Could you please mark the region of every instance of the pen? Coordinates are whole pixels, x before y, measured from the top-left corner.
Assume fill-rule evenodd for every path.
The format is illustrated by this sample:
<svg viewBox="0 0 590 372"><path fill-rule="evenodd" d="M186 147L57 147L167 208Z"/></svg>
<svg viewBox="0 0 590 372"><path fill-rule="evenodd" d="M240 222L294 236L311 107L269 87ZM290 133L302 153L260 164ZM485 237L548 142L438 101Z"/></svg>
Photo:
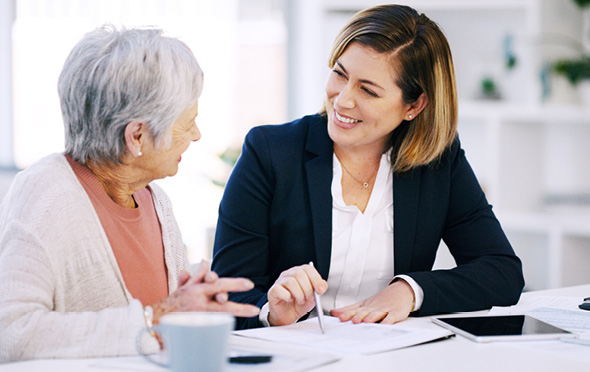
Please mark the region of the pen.
<svg viewBox="0 0 590 372"><path fill-rule="evenodd" d="M316 306L316 310L318 318L319 324L322 334L325 334L324 317L323 309L322 307L319 294L314 289L314 295ZM310 261L309 264L310 266L314 267L313 261Z"/></svg>

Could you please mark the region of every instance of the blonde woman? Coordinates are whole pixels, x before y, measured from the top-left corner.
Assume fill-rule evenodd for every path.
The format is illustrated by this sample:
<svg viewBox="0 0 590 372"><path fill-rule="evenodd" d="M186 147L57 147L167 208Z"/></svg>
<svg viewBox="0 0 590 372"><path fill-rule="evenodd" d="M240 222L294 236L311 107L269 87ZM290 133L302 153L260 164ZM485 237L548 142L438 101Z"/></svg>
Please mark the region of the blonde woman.
<svg viewBox="0 0 590 372"><path fill-rule="evenodd" d="M253 290L229 296L234 301L257 305L262 309L259 317L241 318L239 324L242 328L291 324L305 317L315 306L313 291L321 293L324 310L343 321L392 323L404 320L412 313L419 315L485 309L495 305L510 305L517 302L524 284L521 265L484 195L460 145L457 133L457 101L452 57L446 38L434 22L407 6L385 5L361 11L352 18L336 38L329 62L330 71L326 85L324 111L283 125L256 127L247 135L242 154L228 183L220 207L212 268L222 276L244 276L256 283ZM441 240L448 246L457 264L454 269L431 271Z"/></svg>

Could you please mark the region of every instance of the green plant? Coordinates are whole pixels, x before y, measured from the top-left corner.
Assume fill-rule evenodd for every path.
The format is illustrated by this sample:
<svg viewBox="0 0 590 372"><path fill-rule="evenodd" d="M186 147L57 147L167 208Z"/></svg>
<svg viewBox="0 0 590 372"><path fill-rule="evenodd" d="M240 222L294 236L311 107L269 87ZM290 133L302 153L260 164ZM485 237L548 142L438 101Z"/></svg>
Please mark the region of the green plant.
<svg viewBox="0 0 590 372"><path fill-rule="evenodd" d="M574 0L575 3L581 8L585 8L589 6L590 6L590 0Z"/></svg>
<svg viewBox="0 0 590 372"><path fill-rule="evenodd" d="M584 56L578 59L565 59L559 60L553 64L553 71L557 74L565 77L568 81L574 85L578 84L581 80L590 79L590 57Z"/></svg>
<svg viewBox="0 0 590 372"><path fill-rule="evenodd" d="M208 176L212 183L217 186L221 187L225 187L229 174L233 168L239 157L241 153L241 149L238 147L229 147L222 153L217 155L222 162L220 163L222 170L214 175L210 175Z"/></svg>
<svg viewBox="0 0 590 372"><path fill-rule="evenodd" d="M241 153L241 149L238 147L229 147L222 153L217 156L225 163L232 167L234 166L237 161L238 158Z"/></svg>
<svg viewBox="0 0 590 372"><path fill-rule="evenodd" d="M480 83L480 88L484 98L491 99L499 99L500 95L498 91L498 88L495 81L492 77L486 76L484 77L483 77Z"/></svg>

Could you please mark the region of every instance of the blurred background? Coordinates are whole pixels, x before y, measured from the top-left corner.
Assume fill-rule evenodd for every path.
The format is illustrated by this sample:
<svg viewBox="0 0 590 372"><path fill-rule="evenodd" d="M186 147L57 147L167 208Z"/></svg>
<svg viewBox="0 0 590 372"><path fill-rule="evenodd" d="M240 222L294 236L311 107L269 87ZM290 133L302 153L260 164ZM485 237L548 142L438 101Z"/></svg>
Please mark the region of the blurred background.
<svg viewBox="0 0 590 372"><path fill-rule="evenodd" d="M15 173L50 153L63 151L63 129L56 85L65 57L83 34L105 23L128 27L155 26L189 44L205 73L205 88L200 101L197 122L203 138L189 148L175 177L157 181L170 195L191 261L210 258L218 207L224 184L239 153L246 131L259 124L279 124L317 111L321 106L328 69L327 60L333 38L349 17L360 9L387 2L361 0L0 0L0 200L4 196ZM459 134L468 157L518 255L523 259L527 288L532 290L590 283L590 93L590 0L407 0L403 3L423 12L440 25L449 40L454 57L460 102ZM436 266L443 268L455 265L443 245Z"/></svg>

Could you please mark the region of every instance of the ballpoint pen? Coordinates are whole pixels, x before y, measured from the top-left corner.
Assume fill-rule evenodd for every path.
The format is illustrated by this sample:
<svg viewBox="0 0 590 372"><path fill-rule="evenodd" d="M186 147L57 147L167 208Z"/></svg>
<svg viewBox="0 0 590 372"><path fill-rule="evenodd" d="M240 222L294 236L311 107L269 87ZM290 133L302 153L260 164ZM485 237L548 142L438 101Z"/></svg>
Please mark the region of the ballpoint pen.
<svg viewBox="0 0 590 372"><path fill-rule="evenodd" d="M322 307L319 294L314 289L314 295L316 306L316 310L320 328L323 335L325 333L324 318L323 308ZM310 261L309 264L310 266L314 267L314 265L312 261Z"/></svg>

